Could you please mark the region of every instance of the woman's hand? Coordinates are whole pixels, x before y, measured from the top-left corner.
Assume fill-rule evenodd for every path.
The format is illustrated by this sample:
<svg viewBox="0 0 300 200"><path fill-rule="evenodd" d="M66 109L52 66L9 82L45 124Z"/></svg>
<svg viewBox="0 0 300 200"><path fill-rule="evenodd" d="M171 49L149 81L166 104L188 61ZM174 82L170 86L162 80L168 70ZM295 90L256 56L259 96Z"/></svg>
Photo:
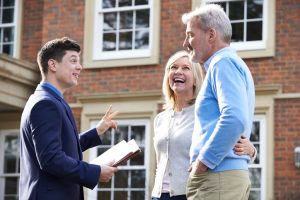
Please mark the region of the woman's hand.
<svg viewBox="0 0 300 200"><path fill-rule="evenodd" d="M256 149L252 143L251 143L249 139L247 139L245 135L242 135L240 139L236 145L234 147L235 154L240 155L248 155L253 158L255 155Z"/></svg>

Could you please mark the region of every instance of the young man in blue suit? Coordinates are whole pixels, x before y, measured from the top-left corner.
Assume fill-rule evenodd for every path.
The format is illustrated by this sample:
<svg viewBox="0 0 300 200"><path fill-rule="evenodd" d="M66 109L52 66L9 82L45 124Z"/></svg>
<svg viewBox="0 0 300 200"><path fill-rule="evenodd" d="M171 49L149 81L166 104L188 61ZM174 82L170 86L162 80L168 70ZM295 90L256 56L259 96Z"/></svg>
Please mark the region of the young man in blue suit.
<svg viewBox="0 0 300 200"><path fill-rule="evenodd" d="M64 99L63 94L67 89L77 85L82 67L80 63L80 46L74 41L66 37L50 41L43 46L38 54L37 60L42 77L42 81L37 87L34 93L30 97L24 109L21 120L20 153L20 177L19 190L20 200L67 200L65 199L79 200L83 199L83 186L91 189L95 187L98 182L108 182L117 170L117 168L106 165L93 165L86 162L82 161L82 151L95 146L101 144L100 136L108 129L117 127L116 122L112 119L117 113L112 111L111 106L96 127L78 135L76 124L71 109Z"/></svg>

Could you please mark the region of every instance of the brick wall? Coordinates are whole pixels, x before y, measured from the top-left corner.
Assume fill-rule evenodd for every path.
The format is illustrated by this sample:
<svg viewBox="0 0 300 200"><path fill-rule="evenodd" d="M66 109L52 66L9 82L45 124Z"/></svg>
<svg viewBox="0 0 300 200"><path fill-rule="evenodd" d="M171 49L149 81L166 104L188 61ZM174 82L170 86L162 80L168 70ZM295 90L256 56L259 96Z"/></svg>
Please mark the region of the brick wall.
<svg viewBox="0 0 300 200"><path fill-rule="evenodd" d="M42 42L42 32L43 14L42 9L43 11L43 1L27 0L23 1L22 24L22 29L21 27L22 32L21 45L21 59L29 61L33 63L36 63L36 56Z"/></svg>
<svg viewBox="0 0 300 200"><path fill-rule="evenodd" d="M274 143L275 141L274 150L274 156L275 164L274 168L275 182L274 190L275 194L275 199L282 200L282 199L289 200L293 200L300 199L300 169L296 168L294 162L294 150L296 146L300 146L300 99L292 99L288 100L276 100L275 105L275 132Z"/></svg>
<svg viewBox="0 0 300 200"><path fill-rule="evenodd" d="M81 108L75 107L77 108L72 108L72 111L75 118L75 120L77 123L76 122L78 132L80 133L81 127L80 128L81 116L82 108Z"/></svg>

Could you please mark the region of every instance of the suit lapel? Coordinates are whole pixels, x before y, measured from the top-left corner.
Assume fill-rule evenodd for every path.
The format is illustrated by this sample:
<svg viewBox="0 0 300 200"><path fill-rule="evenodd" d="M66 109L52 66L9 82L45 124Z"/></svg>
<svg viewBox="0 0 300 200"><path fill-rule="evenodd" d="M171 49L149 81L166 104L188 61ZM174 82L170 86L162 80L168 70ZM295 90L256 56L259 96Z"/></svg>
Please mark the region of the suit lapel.
<svg viewBox="0 0 300 200"><path fill-rule="evenodd" d="M74 130L76 134L77 135L78 135L77 126L72 112L70 107L69 106L65 101L64 99L61 99L61 101L65 108L67 112L67 114L73 126Z"/></svg>
<svg viewBox="0 0 300 200"><path fill-rule="evenodd" d="M63 105L67 114L68 117L73 127L75 136L76 138L78 149L79 157L81 161L82 158L82 153L81 146L79 140L78 132L76 123L72 112L70 107L69 106L65 101L63 98L58 95L53 91L50 89L49 88L38 85L37 89L35 90L42 90L48 93L52 96L59 100Z"/></svg>
<svg viewBox="0 0 300 200"><path fill-rule="evenodd" d="M78 150L80 161L82 158L82 152L80 144L79 139L76 123L72 112L70 107L69 106L65 101L64 99L61 99L61 101L65 108L67 112L67 114L73 126L77 141Z"/></svg>

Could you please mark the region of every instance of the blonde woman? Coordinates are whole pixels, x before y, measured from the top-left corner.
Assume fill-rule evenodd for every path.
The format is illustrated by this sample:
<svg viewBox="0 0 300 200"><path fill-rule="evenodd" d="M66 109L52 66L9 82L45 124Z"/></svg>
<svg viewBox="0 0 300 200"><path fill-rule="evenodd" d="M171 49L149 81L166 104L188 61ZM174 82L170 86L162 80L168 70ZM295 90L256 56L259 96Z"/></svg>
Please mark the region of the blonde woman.
<svg viewBox="0 0 300 200"><path fill-rule="evenodd" d="M188 52L184 51L179 51L170 57L166 65L162 88L165 99L164 111L157 115L154 122L154 129L155 133L154 140L154 144L157 164L154 187L152 193L152 200L186 200L186 185L189 174L188 170L189 166L189 152L194 125L194 103L202 84L203 76L200 64L192 63ZM243 139L238 146L238 151L247 154L252 155L255 150L254 146L247 139Z"/></svg>

